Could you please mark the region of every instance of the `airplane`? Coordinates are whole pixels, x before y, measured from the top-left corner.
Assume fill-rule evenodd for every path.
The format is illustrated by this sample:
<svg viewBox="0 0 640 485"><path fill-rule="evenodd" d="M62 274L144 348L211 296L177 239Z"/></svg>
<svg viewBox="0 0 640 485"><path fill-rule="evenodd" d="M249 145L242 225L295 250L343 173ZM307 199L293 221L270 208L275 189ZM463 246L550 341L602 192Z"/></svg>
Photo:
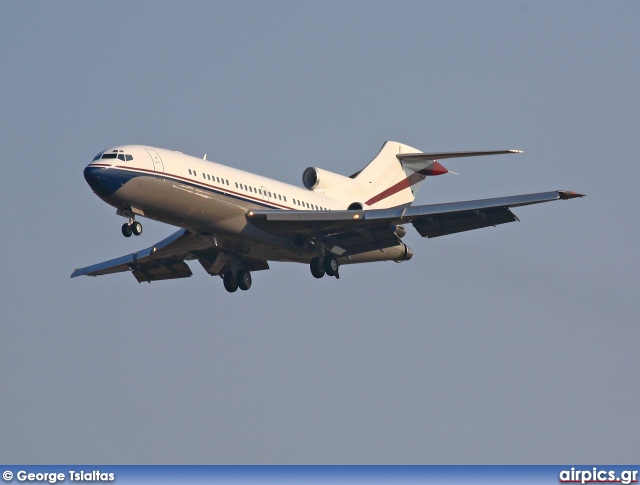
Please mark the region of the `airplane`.
<svg viewBox="0 0 640 485"><path fill-rule="evenodd" d="M70 277L103 275L130 271L139 283L189 277L193 274L186 262L197 260L209 275L220 276L227 291L248 290L252 284L252 272L269 269L269 261L307 263L314 278L332 276L339 279L341 265L380 261L404 262L411 259L414 253L402 240L407 231L405 226L411 224L422 237L431 238L518 221L511 208L557 200L567 200L585 195L563 190L487 199L425 205L412 205L422 183L428 177L451 173L438 160L467 157L522 153L516 150L425 153L402 143L387 141L373 160L361 170L349 177L311 166L302 173L302 188L210 161L171 150L141 145L116 146L98 153L84 169L84 177L95 194L116 209L117 214L129 220L121 226L124 237L142 234L142 225L135 216L148 218L178 227L177 231L152 246L122 257L75 270Z"/></svg>

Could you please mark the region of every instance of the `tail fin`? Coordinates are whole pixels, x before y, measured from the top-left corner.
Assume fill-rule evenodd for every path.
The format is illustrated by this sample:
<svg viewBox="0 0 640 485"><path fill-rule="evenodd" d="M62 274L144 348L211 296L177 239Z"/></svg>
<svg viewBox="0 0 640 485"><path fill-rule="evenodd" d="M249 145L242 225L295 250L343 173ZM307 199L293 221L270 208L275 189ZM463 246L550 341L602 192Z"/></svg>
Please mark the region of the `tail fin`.
<svg viewBox="0 0 640 485"><path fill-rule="evenodd" d="M420 172L428 168L436 168L435 164L441 167L435 160L404 162L401 157L404 154L419 154L423 153L407 145L387 140L378 154L365 168L356 175L355 179L362 188L366 190L368 199L364 204L377 208L386 208L404 205L409 205L413 202L422 182L427 175Z"/></svg>
<svg viewBox="0 0 640 485"><path fill-rule="evenodd" d="M448 170L436 160L440 159L514 153L522 153L517 150L466 152L425 153L407 145L392 141L387 141L378 154L363 170L352 176L365 191L368 198L364 204L378 208L386 208L412 204L425 177L448 173Z"/></svg>

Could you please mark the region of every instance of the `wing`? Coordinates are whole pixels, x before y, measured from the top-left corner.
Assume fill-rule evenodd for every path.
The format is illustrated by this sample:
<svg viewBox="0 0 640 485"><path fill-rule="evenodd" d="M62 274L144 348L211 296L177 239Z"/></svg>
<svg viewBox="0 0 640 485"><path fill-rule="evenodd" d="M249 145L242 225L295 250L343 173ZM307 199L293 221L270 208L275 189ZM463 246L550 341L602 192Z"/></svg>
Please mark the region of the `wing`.
<svg viewBox="0 0 640 485"><path fill-rule="evenodd" d="M399 242L398 224L411 223L423 237L434 237L512 222L519 219L509 210L514 207L584 196L573 192L561 190L541 193L470 201L375 210L353 211L299 211L271 210L251 211L247 213L248 220L265 231L281 234L304 235L322 239L331 250L337 254L357 254L361 252L393 246Z"/></svg>
<svg viewBox="0 0 640 485"><path fill-rule="evenodd" d="M185 260L197 260L210 275L223 274L230 269L229 254L217 248L215 241L209 237L196 234L184 229L180 229L165 239L148 248L118 258L75 270L72 274L72 278L83 275L94 276L130 271L139 282L148 282L162 280L189 277L193 275ZM269 268L266 261L235 255L236 262L235 269L246 269L250 271L264 270Z"/></svg>

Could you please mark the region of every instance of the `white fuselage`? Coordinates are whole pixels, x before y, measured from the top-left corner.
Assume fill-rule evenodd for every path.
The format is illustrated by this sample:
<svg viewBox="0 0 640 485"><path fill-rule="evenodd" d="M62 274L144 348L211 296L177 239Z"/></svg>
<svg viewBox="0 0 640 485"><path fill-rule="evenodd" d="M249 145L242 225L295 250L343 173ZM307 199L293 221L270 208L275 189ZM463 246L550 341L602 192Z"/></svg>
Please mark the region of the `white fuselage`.
<svg viewBox="0 0 640 485"><path fill-rule="evenodd" d="M100 154L85 168L85 177L98 196L122 213L132 213L183 228L215 239L216 243L232 251L268 260L308 262L316 252L292 238L265 232L248 223L245 215L251 210L270 209L327 211L346 209L348 205L317 192L171 150L137 145L127 145L111 148ZM391 254L381 254L367 260L391 260ZM341 263L358 262L359 258L341 261Z"/></svg>

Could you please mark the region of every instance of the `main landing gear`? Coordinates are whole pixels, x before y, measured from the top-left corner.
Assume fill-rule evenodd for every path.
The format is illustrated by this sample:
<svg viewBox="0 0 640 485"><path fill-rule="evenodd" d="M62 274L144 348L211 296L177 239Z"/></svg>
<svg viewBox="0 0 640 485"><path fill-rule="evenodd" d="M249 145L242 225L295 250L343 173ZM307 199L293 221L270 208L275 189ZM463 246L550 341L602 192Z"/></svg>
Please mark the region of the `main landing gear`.
<svg viewBox="0 0 640 485"><path fill-rule="evenodd" d="M322 278L326 274L330 276L334 276L339 280L339 265L336 259L333 255L325 255L324 258L317 257L313 258L310 264L310 268L312 275L316 278Z"/></svg>
<svg viewBox="0 0 640 485"><path fill-rule="evenodd" d="M142 233L142 224L134 219L130 219L130 222L123 224L122 229L122 234L126 237L130 237L133 233L133 235L138 236Z"/></svg>
<svg viewBox="0 0 640 485"><path fill-rule="evenodd" d="M236 272L230 271L226 272L223 277L223 283L226 290L231 293L236 291L239 288L244 291L250 289L252 282L252 278L250 272L247 270L240 270Z"/></svg>

